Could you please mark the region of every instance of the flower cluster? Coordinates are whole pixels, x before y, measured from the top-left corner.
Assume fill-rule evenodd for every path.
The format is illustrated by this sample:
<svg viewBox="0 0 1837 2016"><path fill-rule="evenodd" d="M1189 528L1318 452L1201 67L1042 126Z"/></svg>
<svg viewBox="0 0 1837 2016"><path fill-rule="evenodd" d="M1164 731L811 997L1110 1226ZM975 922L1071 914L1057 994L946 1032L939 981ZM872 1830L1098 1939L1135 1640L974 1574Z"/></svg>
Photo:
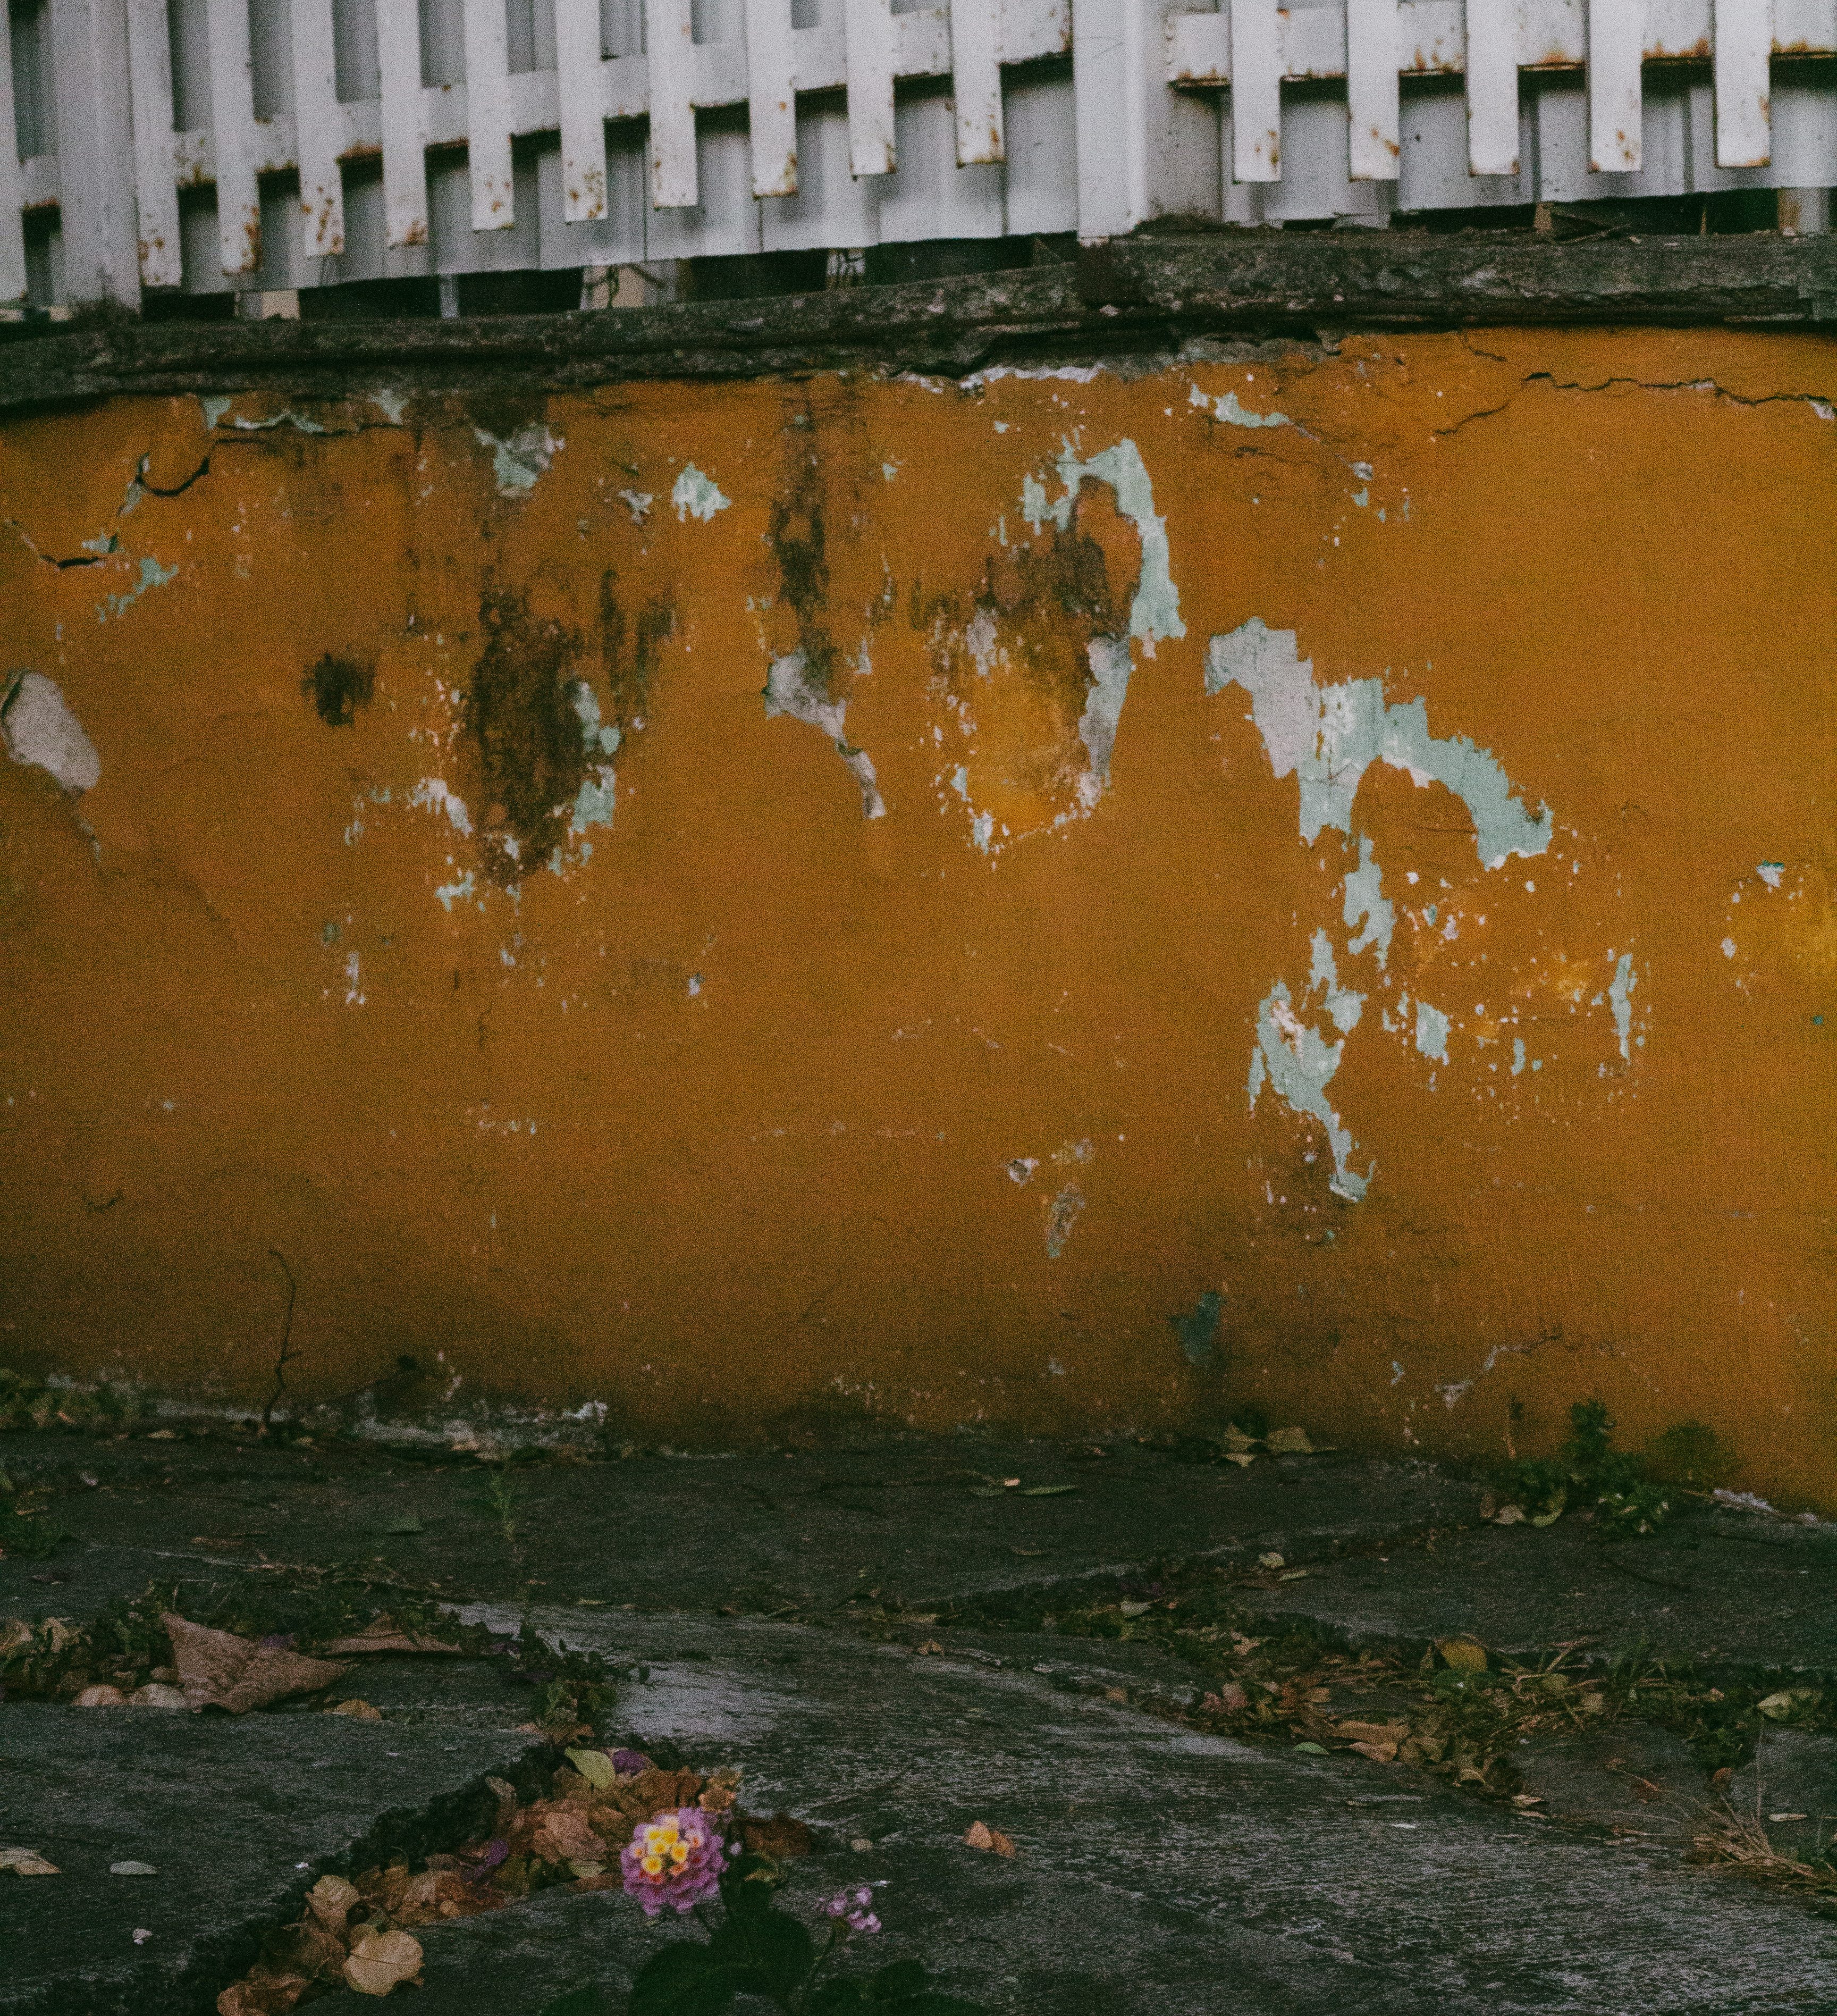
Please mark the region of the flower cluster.
<svg viewBox="0 0 1837 2016"><path fill-rule="evenodd" d="M728 1863L724 1847L707 1815L695 1806L684 1806L639 1823L620 1855L624 1890L638 1899L647 1916L656 1917L667 1903L681 1913L713 1896Z"/></svg>
<svg viewBox="0 0 1837 2016"><path fill-rule="evenodd" d="M844 1890L830 1899L825 1908L830 1919L846 1919L851 1931L869 1936L882 1930L881 1921L871 1909L873 1900L872 1888L864 1885L850 1892Z"/></svg>

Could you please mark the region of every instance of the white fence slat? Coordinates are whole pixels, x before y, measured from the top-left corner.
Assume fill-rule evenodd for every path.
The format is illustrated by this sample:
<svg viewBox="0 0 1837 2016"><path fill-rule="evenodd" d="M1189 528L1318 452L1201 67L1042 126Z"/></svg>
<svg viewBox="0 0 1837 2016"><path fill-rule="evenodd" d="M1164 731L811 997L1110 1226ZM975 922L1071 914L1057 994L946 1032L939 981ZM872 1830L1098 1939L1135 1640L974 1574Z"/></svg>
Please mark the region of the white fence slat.
<svg viewBox="0 0 1837 2016"><path fill-rule="evenodd" d="M426 125L418 9L400 0L376 0L380 95L386 245L393 248L426 246L430 234L430 211L426 154Z"/></svg>
<svg viewBox="0 0 1837 2016"><path fill-rule="evenodd" d="M960 166L1000 162L1005 159L1001 77L1001 0L951 0L949 24L956 128L956 159Z"/></svg>
<svg viewBox="0 0 1837 2016"><path fill-rule="evenodd" d="M1714 0L1713 66L1717 165L1724 168L1758 167L1767 164L1771 152L1769 114L1770 63L1773 40L1773 0Z"/></svg>
<svg viewBox="0 0 1837 2016"><path fill-rule="evenodd" d="M1355 181L1386 181L1398 177L1400 153L1400 102L1397 0L1346 0L1346 63L1349 118L1348 156L1350 178Z"/></svg>
<svg viewBox="0 0 1837 2016"><path fill-rule="evenodd" d="M59 0L49 9L56 129L56 196L59 207L65 298L77 302L113 301L131 305L138 301L139 286L126 19L120 0Z"/></svg>
<svg viewBox="0 0 1837 2016"><path fill-rule="evenodd" d="M1136 113L1144 98L1138 73L1143 63L1141 8L1132 0L1073 0L1073 100L1078 183L1078 230L1085 242L1127 234L1147 218L1145 136ZM1215 16L1173 17L1195 20L1224 19Z"/></svg>
<svg viewBox="0 0 1837 2016"><path fill-rule="evenodd" d="M692 95L694 59L691 0L645 0L649 80L649 111L652 207L656 209L694 207L698 200L696 124Z"/></svg>
<svg viewBox="0 0 1837 2016"><path fill-rule="evenodd" d="M1589 165L1595 171L1622 173L1638 171L1643 163L1643 95L1641 63L1647 23L1645 0L1597 0L1589 10L1587 82L1589 107Z"/></svg>
<svg viewBox="0 0 1837 2016"><path fill-rule="evenodd" d="M1277 0L1230 0L1232 146L1233 179L1244 182L1273 182L1280 179L1282 65Z"/></svg>
<svg viewBox="0 0 1837 2016"><path fill-rule="evenodd" d="M239 276L255 272L261 263L261 220L256 171L248 0L209 0L207 15L211 121L221 271L225 276Z"/></svg>
<svg viewBox="0 0 1837 2016"><path fill-rule="evenodd" d="M300 208L304 223L301 247L305 256L316 258L342 255L345 246L343 192L339 159L348 126L337 100L333 0L291 0L292 51L295 105L295 140L300 187Z"/></svg>
<svg viewBox="0 0 1837 2016"><path fill-rule="evenodd" d="M745 31L752 187L755 197L789 197L798 189L797 128L794 86L793 47L790 0L745 0Z"/></svg>
<svg viewBox="0 0 1837 2016"><path fill-rule="evenodd" d="M606 84L604 77L599 0L555 0L558 102L563 220L572 224L599 221L608 215Z"/></svg>
<svg viewBox="0 0 1837 2016"><path fill-rule="evenodd" d="M10 303L23 298L27 290L22 216L24 191L15 105L10 34L0 34L0 302Z"/></svg>
<svg viewBox="0 0 1837 2016"><path fill-rule="evenodd" d="M128 0L127 20L138 219L137 246L141 282L146 287L177 287L183 279L175 161L170 24L167 0Z"/></svg>
<svg viewBox="0 0 1837 2016"><path fill-rule="evenodd" d="M895 167L893 51L894 23L887 0L844 0L848 117L851 172L857 176L890 174Z"/></svg>
<svg viewBox="0 0 1837 2016"><path fill-rule="evenodd" d="M464 0L464 38L472 229L477 232L509 229L516 222L511 141L507 13L505 0Z"/></svg>
<svg viewBox="0 0 1837 2016"><path fill-rule="evenodd" d="M1469 173L1473 175L1514 175L1519 172L1519 131L1518 76L1521 18L1519 0L1465 0L1466 36L1465 70L1469 119Z"/></svg>

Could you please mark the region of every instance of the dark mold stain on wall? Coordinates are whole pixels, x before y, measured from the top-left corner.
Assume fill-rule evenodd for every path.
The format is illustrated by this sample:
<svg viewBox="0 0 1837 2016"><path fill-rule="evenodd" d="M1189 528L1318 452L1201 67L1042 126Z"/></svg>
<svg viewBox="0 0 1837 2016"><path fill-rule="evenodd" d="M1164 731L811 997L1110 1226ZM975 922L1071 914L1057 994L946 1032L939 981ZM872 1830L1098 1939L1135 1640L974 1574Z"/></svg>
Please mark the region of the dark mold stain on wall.
<svg viewBox="0 0 1837 2016"><path fill-rule="evenodd" d="M463 727L479 773L482 863L494 880L509 885L547 860L564 837L570 808L586 774L588 758L573 695L582 640L579 632L559 622L532 617L527 598L512 590L488 587L481 597L480 618L486 643L473 675Z"/></svg>
<svg viewBox="0 0 1837 2016"><path fill-rule="evenodd" d="M301 682L302 691L311 701L320 719L329 727L349 726L354 723L357 710L371 702L374 689L374 669L369 664L328 653L306 672Z"/></svg>
<svg viewBox="0 0 1837 2016"><path fill-rule="evenodd" d="M670 603L660 598L649 599L631 616L620 597L617 571L608 567L601 576L599 600L599 628L601 661L610 697L609 718L624 734L642 727L650 710L652 686L661 646L674 632L675 614Z"/></svg>
<svg viewBox="0 0 1837 2016"><path fill-rule="evenodd" d="M784 599L790 604L797 621L796 648L803 656L807 681L829 698L837 653L825 621L829 584L824 470L814 420L807 409L793 414L786 423L788 451L785 481L772 500L767 539L778 566Z"/></svg>

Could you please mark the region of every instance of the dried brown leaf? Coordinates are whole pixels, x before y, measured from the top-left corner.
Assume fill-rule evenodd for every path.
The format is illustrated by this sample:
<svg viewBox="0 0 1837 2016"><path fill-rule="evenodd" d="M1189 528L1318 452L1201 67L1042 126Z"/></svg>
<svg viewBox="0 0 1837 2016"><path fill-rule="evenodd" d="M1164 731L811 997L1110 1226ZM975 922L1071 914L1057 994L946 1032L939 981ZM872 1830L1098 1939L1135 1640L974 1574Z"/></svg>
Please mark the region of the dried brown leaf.
<svg viewBox="0 0 1837 2016"><path fill-rule="evenodd" d="M768 1819L746 1816L740 1820L740 1834L744 1846L749 1852L784 1859L807 1856L813 1851L813 1838L808 1826L780 1809Z"/></svg>
<svg viewBox="0 0 1837 2016"><path fill-rule="evenodd" d="M286 2016L294 2008L309 1984L305 1976L271 1969L258 1964L246 1977L222 1990L217 1999L217 2016Z"/></svg>
<svg viewBox="0 0 1837 2016"><path fill-rule="evenodd" d="M976 1849L1012 1859L1017 1854L1016 1845L1011 1838L999 1831L992 1828L980 1820L972 1824L963 1838L965 1844Z"/></svg>
<svg viewBox="0 0 1837 2016"><path fill-rule="evenodd" d="M392 1931L383 1932L367 1931L359 1936L343 1967L346 1983L361 1994L386 1996L396 1987L419 1976L424 1957L420 1943L406 1931Z"/></svg>
<svg viewBox="0 0 1837 2016"><path fill-rule="evenodd" d="M239 1714L301 1693L318 1691L341 1677L345 1668L280 1648L268 1648L232 1633L199 1625L169 1612L161 1618L173 1645L175 1662L187 1701L195 1710L214 1705Z"/></svg>
<svg viewBox="0 0 1837 2016"><path fill-rule="evenodd" d="M326 1655L343 1657L379 1653L401 1653L462 1654L462 1648L424 1633L405 1631L387 1616L379 1616L358 1633L332 1640L322 1648Z"/></svg>

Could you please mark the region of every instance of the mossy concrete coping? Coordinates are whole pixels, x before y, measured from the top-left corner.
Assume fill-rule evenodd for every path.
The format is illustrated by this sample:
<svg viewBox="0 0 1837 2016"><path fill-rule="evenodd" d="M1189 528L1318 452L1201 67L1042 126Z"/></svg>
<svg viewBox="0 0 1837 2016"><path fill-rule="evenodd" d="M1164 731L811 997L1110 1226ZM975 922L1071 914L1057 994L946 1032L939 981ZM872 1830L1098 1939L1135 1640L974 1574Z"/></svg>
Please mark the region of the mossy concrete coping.
<svg viewBox="0 0 1837 2016"><path fill-rule="evenodd" d="M1246 231L1139 237L1087 247L1066 264L889 286L566 315L334 322L147 323L117 312L74 323L12 325L0 351L0 413L48 407L124 392L177 393L262 388L298 395L339 396L372 373L441 390L484 386L559 390L636 378L714 379L861 369L962 373L999 362L1149 354L1206 335L1326 335L1355 329L1576 324L1753 325L1801 329L1837 322L1837 237L1641 237L1563 242L1518 234Z"/></svg>

